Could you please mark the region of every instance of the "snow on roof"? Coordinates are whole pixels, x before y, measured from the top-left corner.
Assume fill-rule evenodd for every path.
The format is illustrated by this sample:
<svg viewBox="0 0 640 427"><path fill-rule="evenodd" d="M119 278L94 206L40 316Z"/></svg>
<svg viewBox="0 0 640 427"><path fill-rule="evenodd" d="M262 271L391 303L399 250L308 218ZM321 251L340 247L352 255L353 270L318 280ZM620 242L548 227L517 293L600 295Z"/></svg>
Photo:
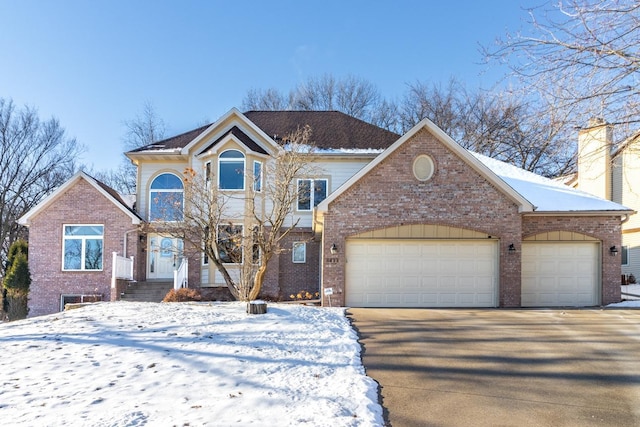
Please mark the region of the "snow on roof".
<svg viewBox="0 0 640 427"><path fill-rule="evenodd" d="M600 198L585 192L571 188L563 184L498 160L470 151L470 153L524 197L536 207L535 212L569 212L592 211L631 211L633 210L614 202Z"/></svg>

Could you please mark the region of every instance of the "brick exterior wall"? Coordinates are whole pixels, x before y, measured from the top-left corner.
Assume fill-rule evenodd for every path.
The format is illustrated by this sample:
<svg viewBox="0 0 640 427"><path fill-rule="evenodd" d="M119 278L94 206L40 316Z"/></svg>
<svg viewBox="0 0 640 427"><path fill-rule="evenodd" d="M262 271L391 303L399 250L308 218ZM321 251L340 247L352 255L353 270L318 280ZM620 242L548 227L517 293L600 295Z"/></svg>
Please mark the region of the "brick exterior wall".
<svg viewBox="0 0 640 427"><path fill-rule="evenodd" d="M310 229L306 230L297 230L289 234L281 243L283 250L279 255L279 299L284 300L291 300L290 295L296 294L301 291L306 291L312 294L320 291L320 242L314 239L314 233ZM293 242L306 242L306 261L303 263L294 263L292 253Z"/></svg>
<svg viewBox="0 0 640 427"><path fill-rule="evenodd" d="M611 256L608 249L612 246L621 247L621 224L620 217L613 216L609 217L578 217L556 216L525 216L523 223L523 238L541 233L555 231L566 231L577 232L601 240L601 280L602 288L601 301L603 305L620 302L621 298L620 278L621 274L620 256Z"/></svg>
<svg viewBox="0 0 640 427"><path fill-rule="evenodd" d="M29 263L32 274L32 281L29 297L29 317L59 312L60 308L60 298L62 294L97 294L102 295L103 300L109 300L111 296L112 251L122 255L125 233L136 228L130 217L82 178L49 206L32 218L29 230ZM103 261L103 271L62 271L63 224L104 224ZM127 233L127 256L138 253L138 232Z"/></svg>
<svg viewBox="0 0 640 427"><path fill-rule="evenodd" d="M336 256L327 255L323 267L323 285L334 289L333 304L344 305L345 250L346 238L367 231L386 228L400 224L437 224L475 230L500 239L500 280L499 303L500 307L516 307L520 305L520 263L512 256L508 256L508 247L511 242L519 247L521 238L521 218L516 205L435 138L425 129L415 135L350 188L331 204L324 220L324 253L329 254L333 242L341 249ZM419 154L429 154L435 163L435 173L428 182L418 181L413 174L413 161Z"/></svg>
<svg viewBox="0 0 640 427"><path fill-rule="evenodd" d="M319 291L320 256L320 242L314 240L314 233L309 229L295 229L280 242L281 252L274 254L269 263L259 298L275 301L290 300L290 294L296 294L303 289L312 293ZM233 299L229 290L225 287L210 288L201 288L202 299L227 301ZM291 249L294 242L306 242L306 263L293 263ZM190 287L200 287L197 285L190 285Z"/></svg>
<svg viewBox="0 0 640 427"><path fill-rule="evenodd" d="M345 241L351 236L368 231L382 229L398 225L417 224L444 225L478 231L499 239L499 289L498 306L503 307L519 307L521 303L521 248L523 236L557 230L575 231L598 238L603 242L602 275L603 289L602 304L620 301L620 259L608 256L608 248L613 245L620 246L620 219L616 217L523 217L515 204L427 131L423 129L407 141L393 153L331 203L324 217L324 238L323 287L333 287L332 304L345 305ZM435 163L435 173L429 181L421 182L414 177L412 168L414 159L421 154L429 154ZM330 255L330 246L335 243L340 249L338 254ZM515 253L509 253L508 248L512 242L517 249Z"/></svg>

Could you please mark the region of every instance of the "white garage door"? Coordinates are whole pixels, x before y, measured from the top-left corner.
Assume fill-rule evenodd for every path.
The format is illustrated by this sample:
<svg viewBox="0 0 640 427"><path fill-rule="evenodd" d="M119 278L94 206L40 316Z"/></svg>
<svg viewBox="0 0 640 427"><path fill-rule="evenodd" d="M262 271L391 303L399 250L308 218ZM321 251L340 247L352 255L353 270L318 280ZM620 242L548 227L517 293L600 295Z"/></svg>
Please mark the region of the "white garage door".
<svg viewBox="0 0 640 427"><path fill-rule="evenodd" d="M497 305L498 262L498 242L489 240L448 240L444 241L406 240L355 240L347 242L346 255L346 305L354 307L493 307Z"/></svg>
<svg viewBox="0 0 640 427"><path fill-rule="evenodd" d="M524 242L522 246L522 298L521 303L523 307L576 306L591 306L599 304L598 292L599 288L598 260L599 244L591 242L582 242L542 243Z"/></svg>

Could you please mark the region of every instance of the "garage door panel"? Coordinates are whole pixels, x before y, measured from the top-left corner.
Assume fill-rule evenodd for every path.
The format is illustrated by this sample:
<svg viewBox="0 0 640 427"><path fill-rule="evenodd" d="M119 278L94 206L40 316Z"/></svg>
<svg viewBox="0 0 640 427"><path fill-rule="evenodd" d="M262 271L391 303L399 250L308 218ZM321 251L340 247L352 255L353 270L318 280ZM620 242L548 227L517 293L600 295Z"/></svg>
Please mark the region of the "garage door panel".
<svg viewBox="0 0 640 427"><path fill-rule="evenodd" d="M525 242L522 247L522 297L521 302L522 306L590 306L598 304L599 286L598 262L599 244L592 242Z"/></svg>
<svg viewBox="0 0 640 427"><path fill-rule="evenodd" d="M467 241L463 240L441 241L367 240L369 241L347 242L346 289L346 304L352 306L390 307L394 306L417 307L496 307L497 297L498 253L496 241ZM365 258L369 261L363 264Z"/></svg>

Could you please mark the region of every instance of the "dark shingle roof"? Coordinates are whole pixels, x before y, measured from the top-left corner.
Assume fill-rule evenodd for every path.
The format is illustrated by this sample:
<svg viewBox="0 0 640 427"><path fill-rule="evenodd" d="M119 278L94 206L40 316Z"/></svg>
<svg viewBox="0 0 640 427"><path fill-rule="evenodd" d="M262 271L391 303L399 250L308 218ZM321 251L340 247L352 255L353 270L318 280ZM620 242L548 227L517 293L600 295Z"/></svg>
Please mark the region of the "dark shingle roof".
<svg viewBox="0 0 640 427"><path fill-rule="evenodd" d="M154 149L158 150L183 148L211 125L211 123L169 138L149 144L130 151L131 152L149 151Z"/></svg>
<svg viewBox="0 0 640 427"><path fill-rule="evenodd" d="M205 152L209 150L216 145L223 139L229 135L233 135L252 151L264 154L269 154L252 139L236 126L233 126L232 128L220 137L215 141L206 147L201 153Z"/></svg>
<svg viewBox="0 0 640 427"><path fill-rule="evenodd" d="M401 136L394 133L337 111L247 111L244 115L264 132L278 143L282 143L282 139L307 125L311 126L311 139L318 149L386 149ZM183 148L211 125L209 124L193 130L136 149L129 152L151 151ZM235 126L222 137L232 133L246 145L253 150L264 153L262 149L248 136ZM206 148L210 149L218 140Z"/></svg>
<svg viewBox="0 0 640 427"><path fill-rule="evenodd" d="M338 111L247 111L244 115L276 141L280 142L282 138L307 125L311 126L311 140L320 149L386 149L401 136Z"/></svg>
<svg viewBox="0 0 640 427"><path fill-rule="evenodd" d="M95 181L99 186L116 200L120 204L130 212L137 216L138 218L142 219L134 209L134 208L130 206L124 201L119 193L114 189L101 181L90 175L84 172L87 176Z"/></svg>

